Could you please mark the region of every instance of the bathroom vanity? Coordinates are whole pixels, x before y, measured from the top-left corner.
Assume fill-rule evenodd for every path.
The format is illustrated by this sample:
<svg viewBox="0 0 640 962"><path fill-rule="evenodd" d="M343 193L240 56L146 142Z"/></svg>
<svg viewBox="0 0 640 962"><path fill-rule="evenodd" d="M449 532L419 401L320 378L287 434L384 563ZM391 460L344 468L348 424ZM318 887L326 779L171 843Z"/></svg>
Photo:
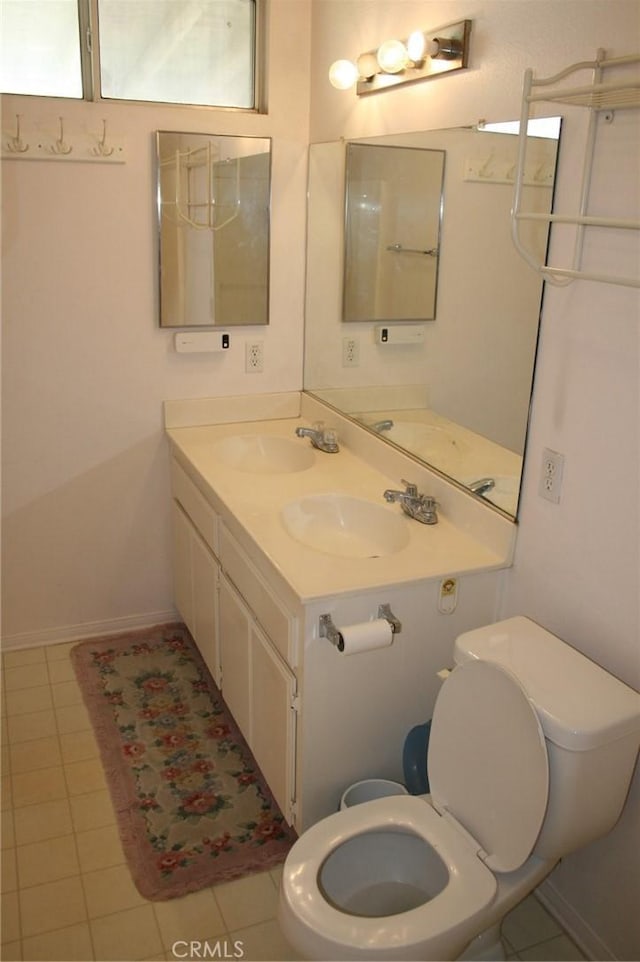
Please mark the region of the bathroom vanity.
<svg viewBox="0 0 640 962"><path fill-rule="evenodd" d="M499 571L510 563L515 527L507 518L303 393L165 403L165 423L170 444L175 602L288 821L300 832L337 808L342 790L354 780L375 776L401 779L403 742L408 731L430 717L440 682L436 672L451 665L453 642L462 631L495 620ZM321 632L321 617L328 614L336 628L377 620L382 605L401 623L388 645L345 655ZM407 517L398 504L384 504L383 491L400 488L404 477L438 500L439 524L427 526ZM330 455L316 450L294 431L321 418L339 431L340 452Z"/></svg>

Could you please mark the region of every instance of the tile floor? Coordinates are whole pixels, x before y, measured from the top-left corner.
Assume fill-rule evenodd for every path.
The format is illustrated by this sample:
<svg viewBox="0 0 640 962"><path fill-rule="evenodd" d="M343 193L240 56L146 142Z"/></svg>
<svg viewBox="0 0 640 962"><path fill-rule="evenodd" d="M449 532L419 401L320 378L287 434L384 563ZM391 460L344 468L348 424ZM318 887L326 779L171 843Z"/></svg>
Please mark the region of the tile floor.
<svg viewBox="0 0 640 962"><path fill-rule="evenodd" d="M126 960L170 960L203 957L231 958L241 950L244 960L295 960L299 958L280 933L276 920L278 870L266 872L204 890L178 900L154 904L141 897L132 883L124 859L96 744L68 656L71 645L62 645L11 652L3 655L2 690L2 960L17 960ZM531 896L506 918L503 931L510 958L529 960L572 960L585 958L536 899ZM188 942L208 943L197 955L189 956Z"/></svg>

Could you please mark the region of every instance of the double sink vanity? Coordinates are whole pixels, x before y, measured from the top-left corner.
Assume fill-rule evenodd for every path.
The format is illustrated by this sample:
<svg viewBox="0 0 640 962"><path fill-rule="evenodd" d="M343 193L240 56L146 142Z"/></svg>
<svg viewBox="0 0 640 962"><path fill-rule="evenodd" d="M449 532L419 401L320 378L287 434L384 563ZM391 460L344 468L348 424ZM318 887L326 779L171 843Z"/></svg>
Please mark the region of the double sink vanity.
<svg viewBox="0 0 640 962"><path fill-rule="evenodd" d="M454 638L462 631L494 620L500 569L510 564L515 530L513 521L311 396L295 393L165 402L165 427L170 444L175 602L286 817L299 832L336 809L343 789L352 782L367 777L401 778L403 742L410 728L430 718L439 685L437 672L450 664ZM390 645L353 654L343 654L321 630L324 615L338 628L376 620L383 605L399 622ZM438 523L424 525L406 515L400 503L386 503L385 490L402 491L404 478L437 501ZM320 420L338 432L339 451L325 454L295 432Z"/></svg>

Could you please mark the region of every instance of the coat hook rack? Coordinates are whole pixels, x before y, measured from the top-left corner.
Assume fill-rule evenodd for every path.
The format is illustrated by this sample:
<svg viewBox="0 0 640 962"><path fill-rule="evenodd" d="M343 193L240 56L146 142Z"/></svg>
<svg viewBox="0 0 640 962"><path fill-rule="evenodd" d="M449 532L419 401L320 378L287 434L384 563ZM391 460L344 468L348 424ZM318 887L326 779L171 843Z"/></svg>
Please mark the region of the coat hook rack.
<svg viewBox="0 0 640 962"><path fill-rule="evenodd" d="M107 130L107 120L103 118L100 132L95 129L91 131L83 125L78 128L68 124L63 116L59 116L56 123L53 118L27 118L22 114L15 114L15 128L3 128L0 144L1 157L6 160L43 161L60 163L85 162L112 165L124 164L127 160L127 148L122 138L115 138L112 132Z"/></svg>

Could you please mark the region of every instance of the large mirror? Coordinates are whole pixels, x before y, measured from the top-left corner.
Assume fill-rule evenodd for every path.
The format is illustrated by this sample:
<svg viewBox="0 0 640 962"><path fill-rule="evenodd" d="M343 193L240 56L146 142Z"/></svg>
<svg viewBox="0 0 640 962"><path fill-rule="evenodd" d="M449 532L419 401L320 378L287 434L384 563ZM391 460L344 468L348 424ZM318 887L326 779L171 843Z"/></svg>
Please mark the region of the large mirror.
<svg viewBox="0 0 640 962"><path fill-rule="evenodd" d="M269 296L269 228L271 152L269 138L243 137L159 131L157 135L157 193L160 241L160 326L165 327L209 327L268 324Z"/></svg>
<svg viewBox="0 0 640 962"><path fill-rule="evenodd" d="M357 143L401 146L441 152L445 155L438 265L437 316L432 322L403 326L421 335L380 342L380 325L368 320L342 324L346 146L343 142L313 144L310 149L304 389L469 490L509 516L516 518L540 316L543 281L518 257L510 238L510 215L518 138L511 133L494 131L485 127L421 132L365 139ZM551 211L560 125L559 118L549 118L549 124L531 136L523 188L527 209L542 213ZM544 254L548 239L548 221L530 220L523 225L529 247Z"/></svg>
<svg viewBox="0 0 640 962"><path fill-rule="evenodd" d="M427 320L435 317L445 151L385 145L349 143L346 148L345 248L343 299L343 321Z"/></svg>

